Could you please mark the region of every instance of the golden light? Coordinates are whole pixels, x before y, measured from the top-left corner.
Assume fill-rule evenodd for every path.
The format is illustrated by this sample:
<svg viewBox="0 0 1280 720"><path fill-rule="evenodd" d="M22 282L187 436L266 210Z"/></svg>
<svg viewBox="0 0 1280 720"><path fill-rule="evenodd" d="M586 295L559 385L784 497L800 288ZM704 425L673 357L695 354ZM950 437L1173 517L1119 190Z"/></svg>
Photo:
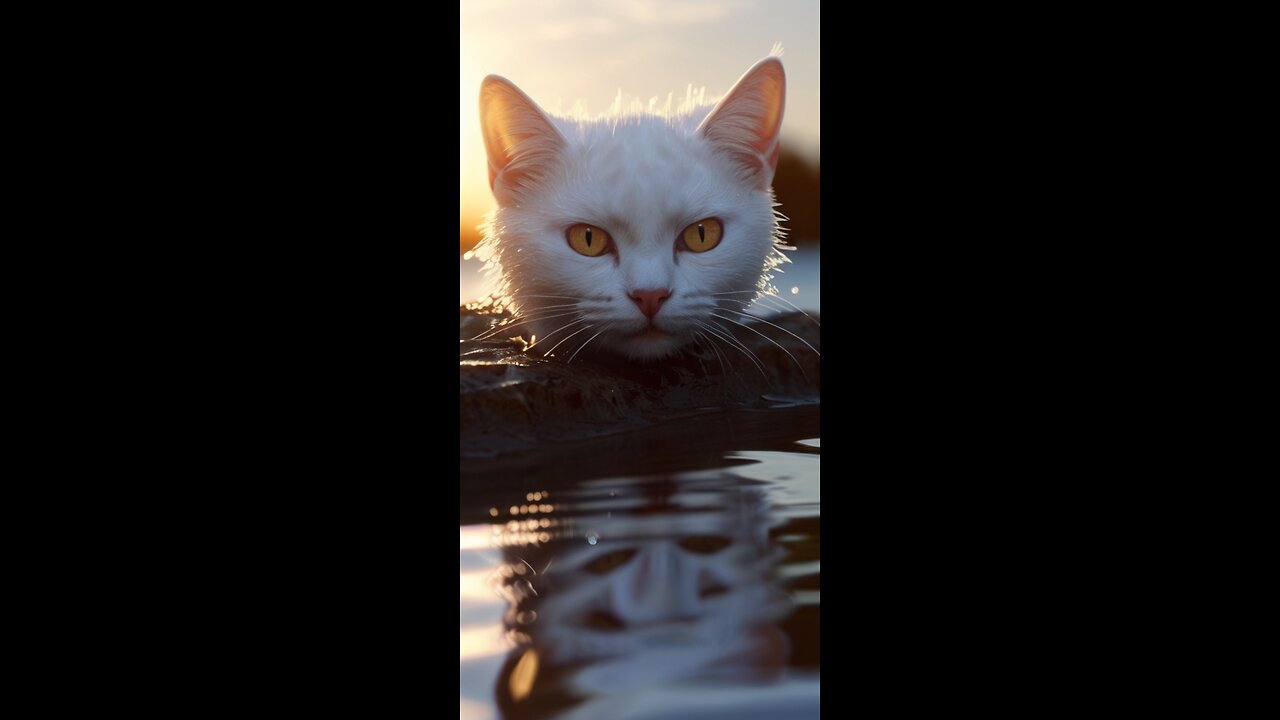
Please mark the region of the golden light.
<svg viewBox="0 0 1280 720"><path fill-rule="evenodd" d="M492 547L490 536L486 525L477 525L473 526L460 526L460 551L488 549Z"/></svg>
<svg viewBox="0 0 1280 720"><path fill-rule="evenodd" d="M509 691L512 698L517 701L522 700L530 694L538 671L538 660L536 652L530 649L522 656L513 669L509 679Z"/></svg>
<svg viewBox="0 0 1280 720"><path fill-rule="evenodd" d="M460 585L460 600L481 602L486 601L494 601L495 593L489 583L490 571L469 571L459 573Z"/></svg>
<svg viewBox="0 0 1280 720"><path fill-rule="evenodd" d="M503 629L501 623L481 626L461 628L459 641L460 651L460 661L496 655L506 652L509 646L505 641L503 635Z"/></svg>
<svg viewBox="0 0 1280 720"><path fill-rule="evenodd" d="M480 84L484 76L479 66L470 59L465 44L459 56L460 80L459 113L460 196L461 205L460 211L465 223L469 225L480 220L482 214L492 208L493 203L488 183L487 167L480 127L478 106Z"/></svg>
<svg viewBox="0 0 1280 720"><path fill-rule="evenodd" d="M466 102L467 90L467 81L469 74L465 60L460 60L460 136L459 140L460 158L460 176L465 173L468 151L468 133L467 129L473 118L467 111L468 106Z"/></svg>

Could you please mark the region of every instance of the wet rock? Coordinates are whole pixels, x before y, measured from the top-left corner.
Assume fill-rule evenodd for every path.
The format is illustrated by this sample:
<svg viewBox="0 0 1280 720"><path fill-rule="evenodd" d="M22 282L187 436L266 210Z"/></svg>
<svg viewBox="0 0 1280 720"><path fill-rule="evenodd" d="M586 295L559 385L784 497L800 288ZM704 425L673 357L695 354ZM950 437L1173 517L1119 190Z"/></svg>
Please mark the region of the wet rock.
<svg viewBox="0 0 1280 720"><path fill-rule="evenodd" d="M798 312L746 323L747 328L735 327L732 341L690 345L680 356L652 364L634 363L604 352L585 351L570 359L566 352L545 356L543 348L529 346L527 334L501 305L488 301L460 308L460 411L461 457L491 457L544 444L617 433L675 418L725 410L819 403L820 386L820 330L818 319Z"/></svg>

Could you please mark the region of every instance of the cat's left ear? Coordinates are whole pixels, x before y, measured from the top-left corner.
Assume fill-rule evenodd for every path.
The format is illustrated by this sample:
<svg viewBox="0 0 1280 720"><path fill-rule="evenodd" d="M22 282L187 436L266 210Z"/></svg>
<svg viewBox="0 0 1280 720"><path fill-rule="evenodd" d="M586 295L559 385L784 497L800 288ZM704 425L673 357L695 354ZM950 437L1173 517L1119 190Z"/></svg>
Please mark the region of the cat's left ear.
<svg viewBox="0 0 1280 720"><path fill-rule="evenodd" d="M778 136L782 121L785 102L785 73L778 57L768 57L756 64L743 76L700 124L697 131L718 147L730 153L742 163L759 189L766 189L770 186L778 161Z"/></svg>
<svg viewBox="0 0 1280 720"><path fill-rule="evenodd" d="M480 113L483 137L488 157L490 185L500 203L505 203L538 183L564 148L565 141L548 116L524 93L508 80L495 75L489 75L481 82Z"/></svg>

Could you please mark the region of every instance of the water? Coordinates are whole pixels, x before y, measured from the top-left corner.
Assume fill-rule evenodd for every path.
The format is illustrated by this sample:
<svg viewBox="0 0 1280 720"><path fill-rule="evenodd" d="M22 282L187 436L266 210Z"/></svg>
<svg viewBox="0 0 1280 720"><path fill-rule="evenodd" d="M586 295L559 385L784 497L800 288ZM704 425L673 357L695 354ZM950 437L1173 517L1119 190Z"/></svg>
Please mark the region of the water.
<svg viewBox="0 0 1280 720"><path fill-rule="evenodd" d="M816 404L758 409L724 409L583 441L553 443L487 460L462 458L460 476L460 718L819 718L820 522L820 422ZM774 285L802 308L819 311L818 250L800 250ZM476 262L461 263L462 300L480 296Z"/></svg>

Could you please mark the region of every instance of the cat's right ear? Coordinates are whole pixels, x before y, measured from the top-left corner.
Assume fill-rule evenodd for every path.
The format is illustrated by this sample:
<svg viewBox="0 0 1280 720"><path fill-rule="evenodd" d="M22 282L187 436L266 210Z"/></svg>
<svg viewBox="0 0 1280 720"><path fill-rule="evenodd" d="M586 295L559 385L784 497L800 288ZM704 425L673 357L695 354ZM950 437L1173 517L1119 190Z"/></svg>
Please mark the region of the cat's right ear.
<svg viewBox="0 0 1280 720"><path fill-rule="evenodd" d="M715 145L739 160L747 174L757 187L764 189L769 187L776 169L779 152L778 138L784 111L786 82L782 64L776 56L770 56L759 62L746 73L700 124L698 131Z"/></svg>
<svg viewBox="0 0 1280 720"><path fill-rule="evenodd" d="M501 203L509 193L519 194L537 183L565 147L566 142L549 118L532 100L507 79L490 74L482 81L480 96L480 115L483 137L488 157L490 186Z"/></svg>

